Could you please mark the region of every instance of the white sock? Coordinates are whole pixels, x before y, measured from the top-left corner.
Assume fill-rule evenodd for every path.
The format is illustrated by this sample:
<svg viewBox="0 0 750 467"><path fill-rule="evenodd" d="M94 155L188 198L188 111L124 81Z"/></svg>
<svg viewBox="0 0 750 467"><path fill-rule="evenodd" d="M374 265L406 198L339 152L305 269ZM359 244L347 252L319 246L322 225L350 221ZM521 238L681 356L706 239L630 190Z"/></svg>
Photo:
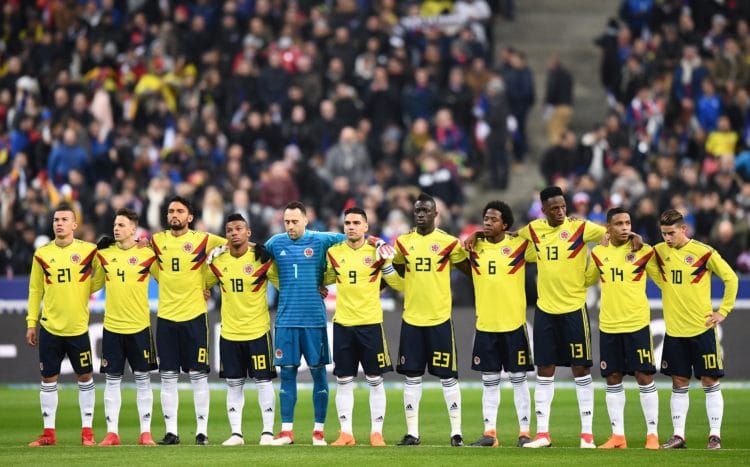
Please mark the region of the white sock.
<svg viewBox="0 0 750 467"><path fill-rule="evenodd" d="M245 400L244 393L244 388L245 378L232 379L228 378L226 379L227 389L226 404L227 412L231 433L242 435L242 417Z"/></svg>
<svg viewBox="0 0 750 467"><path fill-rule="evenodd" d="M140 423L140 433L146 433L151 431L151 424L153 405L153 395L151 385L150 374L147 372L134 372L136 388L136 400Z"/></svg>
<svg viewBox="0 0 750 467"><path fill-rule="evenodd" d="M422 394L422 379L421 375L416 377L406 377L405 382L403 398L404 400L405 416L407 428L407 433L419 439L419 407Z"/></svg>
<svg viewBox="0 0 750 467"><path fill-rule="evenodd" d="M274 421L275 417L275 396L272 382L269 380L256 380L255 382L258 393L258 403L261 411L262 425L263 425L262 432L273 434Z"/></svg>
<svg viewBox="0 0 750 467"><path fill-rule="evenodd" d="M386 395L382 376L365 376L370 388L369 398L371 418L371 433L382 433L386 408Z"/></svg>
<svg viewBox="0 0 750 467"><path fill-rule="evenodd" d="M647 430L647 434L658 434L659 403L657 390L654 382L644 386L639 385L640 401L646 424Z"/></svg>
<svg viewBox="0 0 750 467"><path fill-rule="evenodd" d="M210 404L210 394L206 372L190 370L189 375L193 389L194 404L196 419L196 434L202 434L207 435L207 429Z"/></svg>
<svg viewBox="0 0 750 467"><path fill-rule="evenodd" d="M530 423L531 399L527 377L525 372L510 373L510 380L512 384L514 393L514 400L519 426L519 432L524 433L528 433L530 429Z"/></svg>
<svg viewBox="0 0 750 467"><path fill-rule="evenodd" d="M313 430L316 431L324 431L324 423L316 422L315 421Z"/></svg>
<svg viewBox="0 0 750 467"><path fill-rule="evenodd" d="M79 391L79 403L82 425L83 428L92 428L95 403L95 384L93 378L85 382L78 381Z"/></svg>
<svg viewBox="0 0 750 467"><path fill-rule="evenodd" d="M575 378L576 388L576 393L578 401L581 423L581 433L593 434L592 433L594 402L594 392L593 381L590 374L585 376Z"/></svg>
<svg viewBox="0 0 750 467"><path fill-rule="evenodd" d="M161 387L160 396L163 414L167 432L178 435L178 425L177 420L178 414L179 396L177 387L178 381L178 373L174 371L165 371L161 373Z"/></svg>
<svg viewBox="0 0 750 467"><path fill-rule="evenodd" d="M283 422L282 421L282 426L281 431L289 431L289 432L293 431L293 422L287 422L289 423Z"/></svg>
<svg viewBox="0 0 750 467"><path fill-rule="evenodd" d="M337 377L337 390L335 400L336 407L342 433L352 434L352 417L354 402L354 386L353 377Z"/></svg>
<svg viewBox="0 0 750 467"><path fill-rule="evenodd" d="M441 379L444 397L450 421L451 429L451 436L462 434L461 425L462 420L461 401L461 395L459 383L456 378L448 378L446 379Z"/></svg>
<svg viewBox="0 0 750 467"><path fill-rule="evenodd" d="M618 384L612 385L607 385L605 398L612 429L612 434L617 435L624 436L624 411L626 400L624 389L622 383Z"/></svg>
<svg viewBox="0 0 750 467"><path fill-rule="evenodd" d="M107 426L107 432L118 433L118 427L119 415L121 407L121 387L122 375L114 375L106 374L105 379L106 379L104 393L104 408Z"/></svg>
<svg viewBox="0 0 750 467"><path fill-rule="evenodd" d="M706 396L706 409L709 422L710 436L721 437L721 428L724 406L724 402L720 384L718 381L715 385L703 388Z"/></svg>
<svg viewBox="0 0 750 467"><path fill-rule="evenodd" d="M670 402L671 415L672 419L674 434L683 438L685 437L685 429L686 419L689 407L689 397L688 392L689 386L685 386L687 387L675 388L673 386Z"/></svg>
<svg viewBox="0 0 750 467"><path fill-rule="evenodd" d="M498 409L500 402L500 372L482 372L482 382L483 386L482 399L482 406L484 429L485 432L496 430L496 422Z"/></svg>
<svg viewBox="0 0 750 467"><path fill-rule="evenodd" d="M56 423L56 412L58 404L58 399L57 382L53 382L49 383L41 382L40 387L40 403L44 427L46 429L55 429Z"/></svg>
<svg viewBox="0 0 750 467"><path fill-rule="evenodd" d="M537 423L537 433L549 433L549 425L551 405L554 395L555 388L554 385L554 376L548 377L537 376L536 387L534 393L535 407Z"/></svg>

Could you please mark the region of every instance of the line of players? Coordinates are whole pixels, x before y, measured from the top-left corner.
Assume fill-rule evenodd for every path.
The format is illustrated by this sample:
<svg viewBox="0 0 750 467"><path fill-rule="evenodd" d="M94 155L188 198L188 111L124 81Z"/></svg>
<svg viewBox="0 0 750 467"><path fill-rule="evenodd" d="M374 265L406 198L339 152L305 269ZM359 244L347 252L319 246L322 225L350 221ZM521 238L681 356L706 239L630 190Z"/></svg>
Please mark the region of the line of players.
<svg viewBox="0 0 750 467"><path fill-rule="evenodd" d="M260 444L292 444L297 369L304 354L313 378L314 445L326 445L323 430L329 394L324 365L330 363L325 311L319 288L324 283L337 283L333 352L337 382L336 406L342 430L333 445L352 445L353 381L361 362L370 388L371 445L385 446L382 431L386 403L382 375L392 368L382 328L381 279L406 295L396 371L405 376L403 403L408 431L398 445L419 445L419 407L424 369L441 380L451 425L450 445L462 447L461 404L451 312L450 270L454 266L472 278L475 290L477 321L471 368L482 373L484 434L473 446L498 446L496 427L501 369L510 374L519 426L518 447L535 448L552 446L549 423L556 365L572 367L581 420L581 448L595 448L592 430L594 398L589 320L585 304L586 287L601 282L601 371L607 382L606 400L613 433L601 448L626 448L623 419L625 399L622 383L624 374L636 375L647 429L646 449L658 449L658 400L644 276L649 275L662 290L667 331L660 370L673 378L671 406L674 434L661 448L683 448L690 376L702 379L710 430L707 448L719 449L723 402L719 379L725 374L715 328L732 309L737 291L737 276L715 250L687 237L687 226L678 211L663 212L659 223L665 242L651 248L630 231L630 214L619 208L608 211L606 227L567 217L565 201L560 188L550 187L540 192L545 219L535 220L510 236L514 214L504 202L489 202L483 212L483 230L461 245L460 241L435 227L435 200L423 194L414 203L415 230L396 239L394 251L377 239L367 236L366 212L356 207L344 212L344 235L308 231L304 205L292 202L284 211L285 233L274 236L263 246L250 243L250 228L239 214L227 218L225 239L188 229L192 214L189 201L174 197L167 210L170 230L153 236L151 249L135 247L136 214L128 210L118 211L114 229L116 245L102 248L74 239L75 216L69 206L57 207L53 221L56 240L36 251L30 285L27 341L39 345L42 380L40 395L45 431L32 446L55 444L54 415L57 403L56 383L62 358L67 353L79 378L83 444L94 444L91 426L94 396L88 327L87 293L107 284L102 370L106 374L105 403L108 431L102 445L118 444L119 386L127 359L135 373L142 444L154 444L150 434L151 391L148 373L155 365L145 289L149 272L159 281L160 293L157 332L162 389L161 398L167 432L160 444L179 444L177 432L177 377L180 369L189 372L193 387L197 426L196 444L207 444L208 394L208 345L204 289L218 283L222 292L221 375L227 381L227 411L232 433L225 445L245 444L241 428L245 377L255 377L263 422ZM530 438L530 394L525 373L534 369L525 323L524 264L538 262L538 298L534 319L534 357L538 371L534 398L538 434ZM276 346L272 348L266 294L268 280L280 289L275 329ZM275 365L280 367L282 431L273 437ZM719 311L712 311L709 276L717 274L726 286ZM601 241L606 234L608 240L593 248L587 266L586 243ZM39 303L44 298L44 307L38 339Z"/></svg>

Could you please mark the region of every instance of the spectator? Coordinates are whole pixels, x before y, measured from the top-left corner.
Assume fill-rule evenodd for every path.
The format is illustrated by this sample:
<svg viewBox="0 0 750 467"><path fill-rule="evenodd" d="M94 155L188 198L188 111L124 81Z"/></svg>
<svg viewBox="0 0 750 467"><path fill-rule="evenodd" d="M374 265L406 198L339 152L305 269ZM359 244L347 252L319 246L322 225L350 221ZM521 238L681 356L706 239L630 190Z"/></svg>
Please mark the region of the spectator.
<svg viewBox="0 0 750 467"><path fill-rule="evenodd" d="M62 141L54 148L50 154L47 166L47 172L52 182L58 187L68 182L68 177L71 170L75 169L82 173L88 173L89 160L85 148L80 145L77 141L76 131L70 127L65 130Z"/></svg>
<svg viewBox="0 0 750 467"><path fill-rule="evenodd" d="M549 143L551 144L558 140L563 131L568 129L573 113L573 79L571 74L562 64L558 56L555 55L550 58L548 64L547 83L545 97L545 108L544 112L547 120L547 135Z"/></svg>
<svg viewBox="0 0 750 467"><path fill-rule="evenodd" d="M517 122L517 129L513 136L513 149L515 161L519 163L523 162L525 156L528 149L528 144L526 132L527 118L535 100L535 95L533 77L532 73L525 60L525 56L520 52L513 52L510 56L510 68L504 72L503 77L506 84L507 96L511 113Z"/></svg>
<svg viewBox="0 0 750 467"><path fill-rule="evenodd" d="M327 180L332 183L336 177L341 176L347 177L352 190L357 193L363 193L373 179L373 172L370 157L364 144L359 140L355 129L351 127L344 127L341 131L338 143L329 149L325 157L325 171Z"/></svg>

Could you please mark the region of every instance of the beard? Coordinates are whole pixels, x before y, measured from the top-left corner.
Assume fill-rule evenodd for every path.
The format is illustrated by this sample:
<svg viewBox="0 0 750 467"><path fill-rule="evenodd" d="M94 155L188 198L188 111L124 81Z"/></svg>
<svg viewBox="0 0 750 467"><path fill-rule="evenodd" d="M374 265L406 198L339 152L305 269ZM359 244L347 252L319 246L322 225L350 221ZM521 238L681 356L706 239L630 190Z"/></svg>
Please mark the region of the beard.
<svg viewBox="0 0 750 467"><path fill-rule="evenodd" d="M177 222L175 223L170 223L170 229L174 231L177 231L185 229L187 225L186 223Z"/></svg>

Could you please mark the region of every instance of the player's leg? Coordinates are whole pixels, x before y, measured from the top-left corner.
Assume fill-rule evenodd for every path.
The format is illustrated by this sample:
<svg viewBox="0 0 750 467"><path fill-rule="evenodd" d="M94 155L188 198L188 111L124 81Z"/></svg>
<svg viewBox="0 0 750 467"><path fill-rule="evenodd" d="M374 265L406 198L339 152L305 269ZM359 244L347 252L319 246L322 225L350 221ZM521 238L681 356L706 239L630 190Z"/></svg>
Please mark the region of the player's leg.
<svg viewBox="0 0 750 467"><path fill-rule="evenodd" d="M64 347L78 380L79 394L79 406L81 415L82 429L82 444L86 446L91 446L96 445L92 429L95 403L95 385L93 377L93 372L91 348L88 332L78 336L64 338Z"/></svg>
<svg viewBox="0 0 750 467"><path fill-rule="evenodd" d="M449 320L439 325L424 328L427 335L429 352L427 366L429 373L440 378L451 427L451 446L464 446L461 425L462 402L457 369L457 354L452 322Z"/></svg>
<svg viewBox="0 0 750 467"><path fill-rule="evenodd" d="M327 444L324 438L324 426L327 415L329 396L329 389L327 377L326 365L331 363L330 350L326 328L301 328L301 335L302 353L310 366L310 371L313 382L313 393L312 398L315 422L312 434L312 444L316 446L322 446Z"/></svg>
<svg viewBox="0 0 750 467"><path fill-rule="evenodd" d="M210 370L208 346L208 331L207 314L203 314L182 324L180 331L181 366L187 369L193 391L194 407L196 419L196 445L208 445L207 433L210 404L210 392L208 382L208 374Z"/></svg>
<svg viewBox="0 0 750 467"><path fill-rule="evenodd" d="M555 322L555 316L547 313L535 307L533 335L534 339L534 356L537 369L536 387L534 393L535 409L537 425L537 433L533 441L525 444L523 448L535 448L548 447L552 445L549 429L550 412L555 390L555 368L560 356L570 354L560 344Z"/></svg>
<svg viewBox="0 0 750 467"><path fill-rule="evenodd" d="M646 326L639 330L625 335L626 374L634 374L639 388L641 406L645 418L647 431L646 444L646 449L659 449L658 431L659 401L653 375L657 372L653 360L653 342L649 326Z"/></svg>
<svg viewBox="0 0 750 467"><path fill-rule="evenodd" d="M690 339L693 356L693 366L696 377L699 377L706 397L705 403L709 426L709 435L707 449L721 449L721 426L723 417L724 403L720 382L720 378L724 376L723 363L717 332L714 328Z"/></svg>
<svg viewBox="0 0 750 467"><path fill-rule="evenodd" d="M151 423L153 407L153 395L151 387L150 372L157 369L156 352L150 327L130 336L126 343L127 357L133 371L136 385L136 400L140 426L139 445L155 445L151 432Z"/></svg>
<svg viewBox="0 0 750 467"><path fill-rule="evenodd" d="M529 432L531 411L530 394L526 373L533 370L533 363L526 325L524 324L516 330L501 334L501 363L505 371L509 373L514 393L514 400L519 427L517 446L522 447L527 443L531 441Z"/></svg>
<svg viewBox="0 0 750 467"><path fill-rule="evenodd" d="M294 411L297 400L297 373L300 361L299 329L277 327L275 331L275 365L280 367L280 390L279 397L282 427L280 433L274 438L273 445L280 445L293 444L294 437L293 433Z"/></svg>
<svg viewBox="0 0 750 467"><path fill-rule="evenodd" d="M221 363L220 377L225 379L227 388L226 403L227 416L230 424L230 437L221 444L227 446L243 445L244 441L242 429L242 418L245 401L244 392L244 386L248 370L249 355L246 342L230 341L220 337L219 347Z"/></svg>
<svg viewBox="0 0 750 467"><path fill-rule="evenodd" d="M157 318L156 341L159 359L160 382L161 384L160 399L165 425L165 436L158 444L169 445L179 444L178 423L178 408L179 404L178 379L180 368L178 331L177 329L178 323L161 318Z"/></svg>
<svg viewBox="0 0 750 467"><path fill-rule="evenodd" d="M571 369L575 380L581 427L580 448L596 448L593 437L594 387L590 369L593 364L592 355L589 319L585 304L582 309L571 313L567 313L558 317L564 334L564 347L570 355Z"/></svg>
<svg viewBox="0 0 750 467"><path fill-rule="evenodd" d="M105 374L104 409L107 426L107 434L99 445L120 445L120 440L118 427L121 405L121 383L124 370L125 358L126 353L124 335L111 332L104 328L102 339L102 359L100 372Z"/></svg>
<svg viewBox="0 0 750 467"><path fill-rule="evenodd" d="M500 373L502 368L500 360L500 351L497 344L500 334L476 330L475 335L472 354L472 369L481 372L481 376L483 388L482 397L482 411L484 426L483 436L471 445L473 446L494 447L498 446L496 427L497 414L500 401Z"/></svg>
<svg viewBox="0 0 750 467"><path fill-rule="evenodd" d="M666 333L664 340L661 367L661 373L672 377L672 391L670 401L670 409L673 427L673 436L660 447L666 449L683 448L687 447L685 440L685 426L689 405L689 384L692 371L689 340L685 338L673 337Z"/></svg>
<svg viewBox="0 0 750 467"><path fill-rule="evenodd" d="M340 436L330 445L335 446L355 445L352 426L352 418L354 403L354 379L357 374L359 362L361 358L360 347L357 343L355 326L343 326L334 322L333 327L333 344L334 374L337 379L337 386L335 402L340 428Z"/></svg>
<svg viewBox="0 0 750 467"><path fill-rule="evenodd" d="M369 399L371 422L370 445L375 446L386 446L382 433L386 408L386 395L383 380L383 374L393 370L382 323L356 327L357 337L361 351L360 358L370 390Z"/></svg>
<svg viewBox="0 0 750 467"><path fill-rule="evenodd" d="M605 400L612 430L612 434L606 442L598 447L603 449L622 448L627 447L624 429L624 413L626 398L622 382L625 371L625 346L622 334L602 332L600 334L600 369L602 377L606 379L606 391Z"/></svg>
<svg viewBox="0 0 750 467"><path fill-rule="evenodd" d="M264 335L249 342L250 352L250 376L255 379L256 388L258 392L258 404L261 412L262 428L259 445L271 445L273 440L275 412L275 394L273 388L272 381L277 375L273 365L272 346L270 331Z"/></svg>
<svg viewBox="0 0 750 467"><path fill-rule="evenodd" d="M403 321L400 335L399 358L396 371L405 376L403 399L407 432L398 445L420 445L419 426L419 409L422 393L422 377L427 362L426 347L428 343L422 327L413 326Z"/></svg>
<svg viewBox="0 0 750 467"><path fill-rule="evenodd" d="M58 405L58 380L61 363L65 355L61 337L55 336L47 332L44 328L39 327L39 353L40 371L42 379L40 386L40 405L43 422L43 434L29 444L30 447L36 447L56 444L56 413Z"/></svg>

